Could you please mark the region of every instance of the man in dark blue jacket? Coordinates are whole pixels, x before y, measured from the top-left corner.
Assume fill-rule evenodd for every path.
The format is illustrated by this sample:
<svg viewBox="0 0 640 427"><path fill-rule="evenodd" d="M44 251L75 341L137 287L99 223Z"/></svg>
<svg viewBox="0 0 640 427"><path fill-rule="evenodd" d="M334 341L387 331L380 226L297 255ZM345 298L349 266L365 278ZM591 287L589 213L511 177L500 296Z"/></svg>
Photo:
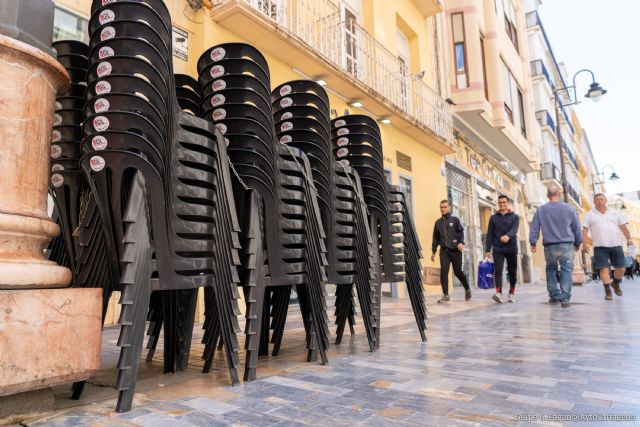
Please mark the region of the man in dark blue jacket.
<svg viewBox="0 0 640 427"><path fill-rule="evenodd" d="M494 257L496 292L492 297L495 302L502 303L502 284L504 263L507 262L507 269L510 286L508 301L515 302L515 288L517 280L518 247L517 242L517 233L519 225L519 216L510 210L508 197L502 194L498 198L498 212L490 217L486 238L486 258Z"/></svg>

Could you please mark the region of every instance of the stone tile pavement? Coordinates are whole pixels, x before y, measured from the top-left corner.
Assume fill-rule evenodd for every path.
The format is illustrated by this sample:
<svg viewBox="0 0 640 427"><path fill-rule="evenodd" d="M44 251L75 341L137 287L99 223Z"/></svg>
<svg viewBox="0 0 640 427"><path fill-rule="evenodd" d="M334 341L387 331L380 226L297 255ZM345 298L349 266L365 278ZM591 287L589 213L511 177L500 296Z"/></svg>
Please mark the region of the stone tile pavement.
<svg viewBox="0 0 640 427"><path fill-rule="evenodd" d="M229 387L223 359L217 360L212 374L200 374L202 346L194 345L190 368L175 375L161 375L161 360L157 357L142 369L133 410L125 414L114 414L116 392L107 385L113 384L114 370L109 368L91 382L79 403L68 400L68 388L57 389L59 413L23 423L29 426L340 426L562 426L640 425L640 280L623 283L624 297L605 302L601 285L589 284L574 288L572 307L548 306L545 286L531 285L519 289L517 303L498 305L490 301L491 291L475 290L473 301L465 302L459 289L447 305L435 304L435 297L429 297L428 343L420 342L408 301L384 299L382 342L380 351L369 353L362 329L356 328L356 336L331 349L329 366L305 362L303 330L299 317L293 309L280 356L261 360L257 381ZM116 329L105 332L105 367L114 366L117 359ZM623 422L599 417L636 417ZM202 334L197 326L194 344Z"/></svg>

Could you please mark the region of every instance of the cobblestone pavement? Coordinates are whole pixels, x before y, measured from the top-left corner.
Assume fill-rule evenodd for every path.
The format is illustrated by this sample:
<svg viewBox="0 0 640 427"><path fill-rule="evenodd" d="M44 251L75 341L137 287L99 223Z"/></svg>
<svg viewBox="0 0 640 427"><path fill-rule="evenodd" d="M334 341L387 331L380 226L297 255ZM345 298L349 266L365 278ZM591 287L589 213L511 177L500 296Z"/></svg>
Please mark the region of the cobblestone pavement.
<svg viewBox="0 0 640 427"><path fill-rule="evenodd" d="M30 426L173 426L354 426L563 426L640 425L640 280L623 283L624 296L605 302L602 286L593 283L574 288L572 307L549 306L544 286L528 286L520 289L517 303L496 304L490 301L491 291L475 291L473 301L465 302L457 289L448 305L435 304L435 297L428 298L430 313L427 344L420 341L407 300L385 300L381 350L368 353L363 331L359 328L355 337L331 349L329 366L304 362L303 336L299 317L291 316L291 327L286 333L281 356L260 362L257 381L229 387L223 359L216 360L215 372L206 375L199 372L201 347L194 345L191 368L176 375L160 375L160 362L156 360L142 369L133 410L125 414L114 414L115 390L100 386L100 378L94 379L80 402L70 402L67 388L57 390L59 407L69 407L48 417L24 423ZM112 345L118 331L106 332L105 354L107 363L115 362L116 348ZM572 417L633 416L637 421L618 422L594 419L568 422ZM111 369L103 376L112 378L115 373Z"/></svg>

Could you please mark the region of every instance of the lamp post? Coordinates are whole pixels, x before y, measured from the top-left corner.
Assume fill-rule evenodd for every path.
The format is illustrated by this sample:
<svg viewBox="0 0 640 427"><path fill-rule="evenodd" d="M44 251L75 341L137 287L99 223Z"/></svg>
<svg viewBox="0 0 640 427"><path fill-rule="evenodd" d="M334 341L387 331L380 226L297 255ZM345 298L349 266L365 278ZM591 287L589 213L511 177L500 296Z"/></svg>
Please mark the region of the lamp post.
<svg viewBox="0 0 640 427"><path fill-rule="evenodd" d="M560 120L560 109L567 106L576 105L579 103L576 90L576 78L580 73L587 72L591 74L592 82L588 91L584 96L597 103L607 91L600 86L595 80L593 72L587 69L582 69L575 73L572 80L572 85L553 89L554 100L556 121L556 137L558 141L558 147L560 156L561 176L561 182L564 201L568 202L567 186L565 165L563 156L564 150L562 143ZM569 100L563 103L563 98L567 98ZM563 91L567 94L564 96L560 95Z"/></svg>
<svg viewBox="0 0 640 427"><path fill-rule="evenodd" d="M612 165L607 164L602 167L602 171L592 175L593 182L592 183L592 192L594 196L596 192L595 186L603 184L609 181L615 182L620 179L620 178L616 173ZM607 168L611 168L611 174L609 178L605 180L605 171Z"/></svg>

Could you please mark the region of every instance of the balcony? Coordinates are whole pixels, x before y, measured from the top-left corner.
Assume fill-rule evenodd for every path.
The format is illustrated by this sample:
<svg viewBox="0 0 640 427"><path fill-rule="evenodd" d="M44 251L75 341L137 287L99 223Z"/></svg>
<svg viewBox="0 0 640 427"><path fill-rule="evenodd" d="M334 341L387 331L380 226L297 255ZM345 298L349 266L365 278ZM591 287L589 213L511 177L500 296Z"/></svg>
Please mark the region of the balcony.
<svg viewBox="0 0 640 427"><path fill-rule="evenodd" d="M450 144L453 136L452 107L423 81L411 76L403 62L354 21L343 22L339 5L329 0L217 0L211 17L222 26L246 39L250 43L293 66L302 73L309 76L325 75L330 87L346 98L360 100L370 112L379 117L394 115L393 125L443 155L453 151ZM425 133L432 137L425 139Z"/></svg>
<svg viewBox="0 0 640 427"><path fill-rule="evenodd" d="M540 164L540 179L543 181L555 180L559 183L561 183L561 177L560 172L556 165L550 162Z"/></svg>
<svg viewBox="0 0 640 427"><path fill-rule="evenodd" d="M573 164L576 170L579 170L578 162L577 161L575 155L571 149L569 147L565 140L561 136L561 143L563 148L563 152L564 152L571 164Z"/></svg>
<svg viewBox="0 0 640 427"><path fill-rule="evenodd" d="M575 201L578 207L582 207L581 198L578 192L572 185L567 183L566 186L566 191L569 197Z"/></svg>
<svg viewBox="0 0 640 427"><path fill-rule="evenodd" d="M538 60L531 61L530 65L531 67L531 74L534 78L538 76L544 76L547 81L552 89L552 91L555 85L547 69L542 60L538 59Z"/></svg>
<svg viewBox="0 0 640 427"><path fill-rule="evenodd" d="M548 126L554 134L555 135L556 130L556 126L554 121L551 116L547 110L540 110L535 113L536 119L538 121L539 125L543 127Z"/></svg>
<svg viewBox="0 0 640 427"><path fill-rule="evenodd" d="M425 17L429 17L434 15L445 10L442 3L440 0L412 0L412 2L418 9L421 14Z"/></svg>

